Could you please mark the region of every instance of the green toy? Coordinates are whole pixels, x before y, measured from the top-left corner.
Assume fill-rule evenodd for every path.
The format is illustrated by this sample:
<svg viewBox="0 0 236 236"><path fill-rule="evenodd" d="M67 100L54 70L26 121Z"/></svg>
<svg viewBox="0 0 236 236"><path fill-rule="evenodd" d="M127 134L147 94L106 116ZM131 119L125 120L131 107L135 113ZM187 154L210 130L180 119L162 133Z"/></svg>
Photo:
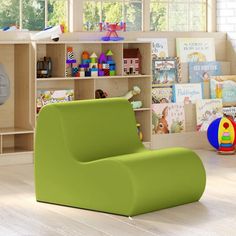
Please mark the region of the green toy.
<svg viewBox="0 0 236 236"><path fill-rule="evenodd" d="M127 99L121 98L99 99L47 105L39 113L36 131L35 156L35 185L37 201L76 207L117 214L131 216L193 202L199 200L204 191L206 179L205 170L199 157L192 150L181 148L174 148L152 151L145 149L138 136L135 116L131 105Z"/></svg>

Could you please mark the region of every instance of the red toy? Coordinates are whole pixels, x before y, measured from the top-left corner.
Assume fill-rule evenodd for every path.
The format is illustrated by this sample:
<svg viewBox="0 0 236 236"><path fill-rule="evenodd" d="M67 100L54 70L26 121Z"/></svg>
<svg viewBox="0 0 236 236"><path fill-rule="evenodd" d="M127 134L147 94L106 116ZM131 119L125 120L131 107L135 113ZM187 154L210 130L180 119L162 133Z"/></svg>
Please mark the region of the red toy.
<svg viewBox="0 0 236 236"><path fill-rule="evenodd" d="M126 23L122 22L120 24L116 23L107 23L109 22L103 23L102 22L99 24L100 30L101 33L104 29L105 30L107 31L106 36L102 37L101 39L104 41L117 41L124 40L124 38L118 36L117 31L122 31L120 30L126 31Z"/></svg>

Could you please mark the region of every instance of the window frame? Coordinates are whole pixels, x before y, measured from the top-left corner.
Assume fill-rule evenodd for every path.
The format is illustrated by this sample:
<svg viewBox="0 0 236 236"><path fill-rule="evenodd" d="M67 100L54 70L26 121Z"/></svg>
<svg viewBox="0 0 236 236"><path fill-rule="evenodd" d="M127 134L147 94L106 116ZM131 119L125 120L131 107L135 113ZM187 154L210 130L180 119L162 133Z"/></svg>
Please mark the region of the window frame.
<svg viewBox="0 0 236 236"><path fill-rule="evenodd" d="M70 13L70 31L72 32L76 31L83 32L93 32L94 34L94 31L84 31L83 28L83 7L82 7L85 0L69 0L71 5L72 5ZM216 1L214 0L206 0L206 31L197 31L200 32L215 32L216 30ZM143 0L143 6L142 11L143 9L142 26L142 31L134 31L137 32L158 32L156 31L150 31L150 6L151 0ZM190 31L186 31L184 32L188 32Z"/></svg>
<svg viewBox="0 0 236 236"><path fill-rule="evenodd" d="M23 0L19 0L19 28L22 29L23 29ZM48 4L49 0L42 0L40 1L44 1L45 12L44 15L45 15L44 20L44 28L45 28L49 27L48 22ZM59 1L66 1L67 3L66 15L67 27L70 28L70 1L74 1L72 0L56 0ZM36 31L38 30L33 30ZM37 0L39 1L41 0Z"/></svg>

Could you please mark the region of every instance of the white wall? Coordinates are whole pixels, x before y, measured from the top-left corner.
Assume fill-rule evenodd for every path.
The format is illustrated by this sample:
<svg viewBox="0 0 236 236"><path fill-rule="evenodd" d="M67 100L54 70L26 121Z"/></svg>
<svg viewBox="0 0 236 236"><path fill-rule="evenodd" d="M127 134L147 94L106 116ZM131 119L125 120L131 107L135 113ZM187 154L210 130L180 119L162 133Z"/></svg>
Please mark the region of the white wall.
<svg viewBox="0 0 236 236"><path fill-rule="evenodd" d="M227 32L228 34L228 38L229 38L231 42L233 47L236 48L236 0L217 0L217 31L222 32Z"/></svg>

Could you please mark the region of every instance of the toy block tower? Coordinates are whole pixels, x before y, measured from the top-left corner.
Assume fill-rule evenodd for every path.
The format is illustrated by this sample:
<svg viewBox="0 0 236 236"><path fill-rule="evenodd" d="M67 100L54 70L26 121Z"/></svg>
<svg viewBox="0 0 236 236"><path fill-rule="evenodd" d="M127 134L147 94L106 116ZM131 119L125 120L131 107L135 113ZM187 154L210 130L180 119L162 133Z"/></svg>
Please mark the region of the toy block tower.
<svg viewBox="0 0 236 236"><path fill-rule="evenodd" d="M81 77L87 76L86 77L92 76L91 75L91 71L89 69L89 65L91 61L90 58L89 53L86 51L85 50L82 54L82 62L79 66L80 70L79 72Z"/></svg>
<svg viewBox="0 0 236 236"><path fill-rule="evenodd" d="M114 76L116 73L116 66L114 61L112 57L113 56L113 52L110 50L108 50L106 54L107 58L107 62L109 71L109 75L112 76Z"/></svg>
<svg viewBox="0 0 236 236"><path fill-rule="evenodd" d="M104 76L105 74L104 70L104 66L102 65L107 64L107 59L105 54L103 53L101 53L99 58L98 61L98 76Z"/></svg>
<svg viewBox="0 0 236 236"><path fill-rule="evenodd" d="M91 76L96 76L94 77L98 76L98 70L97 55L94 53L93 52L90 56L91 63L90 61L89 67L91 72Z"/></svg>
<svg viewBox="0 0 236 236"><path fill-rule="evenodd" d="M66 68L66 75L67 77L74 76L78 76L78 68L76 62L77 62L75 58L74 57L73 48L71 47L67 47L67 51Z"/></svg>

